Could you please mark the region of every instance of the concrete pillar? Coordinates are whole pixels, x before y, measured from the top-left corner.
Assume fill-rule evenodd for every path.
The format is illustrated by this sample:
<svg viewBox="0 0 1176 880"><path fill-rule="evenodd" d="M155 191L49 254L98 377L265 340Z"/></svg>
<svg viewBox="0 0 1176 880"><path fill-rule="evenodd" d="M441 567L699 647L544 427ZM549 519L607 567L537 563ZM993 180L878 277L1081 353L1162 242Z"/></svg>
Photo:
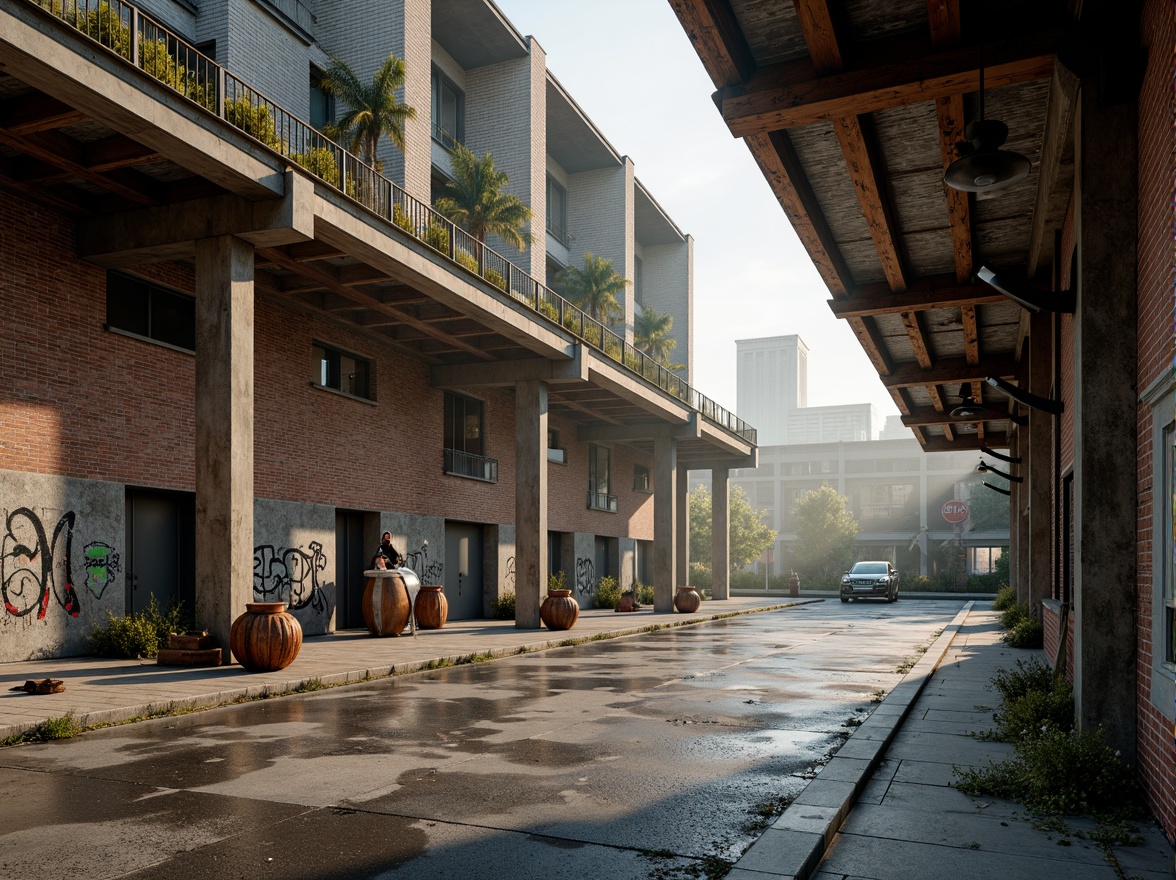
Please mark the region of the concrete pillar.
<svg viewBox="0 0 1176 880"><path fill-rule="evenodd" d="M676 533L675 522L677 510L677 486L676 439L660 435L654 439L654 611L659 612L673 612L673 599L678 580L674 542Z"/></svg>
<svg viewBox="0 0 1176 880"><path fill-rule="evenodd" d="M1092 730L1101 723L1111 747L1119 750L1125 763L1136 763L1136 517L1137 503L1136 422L1137 291L1136 287L1137 209L1136 140L1137 108L1134 100L1111 106L1100 105L1096 77L1083 78L1076 123L1075 170L1077 258L1077 307L1073 324L1074 354L1074 522L1075 544L1074 589L1074 684L1077 718L1082 730Z"/></svg>
<svg viewBox="0 0 1176 880"><path fill-rule="evenodd" d="M1041 601L1050 597L1051 561L1052 434L1056 417L1041 410L1031 410L1024 461L1011 472L1022 475L1028 487L1028 556L1029 562L1028 601L1035 614L1039 612ZM1050 397L1052 389L1052 315L1042 312L1030 316L1029 358L1029 391L1040 396Z"/></svg>
<svg viewBox="0 0 1176 880"><path fill-rule="evenodd" d="M676 473L675 510L675 563L678 579L674 586L689 584L689 570L690 552L689 546L688 469L684 466L679 466Z"/></svg>
<svg viewBox="0 0 1176 880"><path fill-rule="evenodd" d="M712 561L713 597L716 601L729 599L730 560L729 545L729 469L716 467L711 470L712 480L711 492L712 504Z"/></svg>
<svg viewBox="0 0 1176 880"><path fill-rule="evenodd" d="M533 629L540 627L539 606L546 589L548 569L547 534L547 451L548 391L546 384L536 380L517 381L515 388L516 496L516 627Z"/></svg>
<svg viewBox="0 0 1176 880"><path fill-rule="evenodd" d="M224 663L230 663L229 636L232 621L245 611L245 604L253 599L254 445L253 402L254 352L254 250L251 244L229 235L197 241L195 315L196 355L195 384L196 620L215 637L223 651Z"/></svg>

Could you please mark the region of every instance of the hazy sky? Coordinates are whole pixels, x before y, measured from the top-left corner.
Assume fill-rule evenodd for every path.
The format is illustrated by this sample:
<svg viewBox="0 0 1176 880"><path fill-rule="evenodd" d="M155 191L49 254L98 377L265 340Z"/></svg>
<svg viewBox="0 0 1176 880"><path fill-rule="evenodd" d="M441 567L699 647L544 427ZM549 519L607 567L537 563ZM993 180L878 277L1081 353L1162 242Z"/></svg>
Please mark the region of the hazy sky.
<svg viewBox="0 0 1176 880"><path fill-rule="evenodd" d="M883 415L898 413L845 320L834 319L826 303L830 296L744 143L731 137L712 101L713 84L666 0L495 0L521 33L534 36L547 53L547 66L618 151L634 160L636 174L683 232L694 235L694 297L695 387L724 407L736 409L735 340L797 333L809 347L809 405L873 402Z"/></svg>

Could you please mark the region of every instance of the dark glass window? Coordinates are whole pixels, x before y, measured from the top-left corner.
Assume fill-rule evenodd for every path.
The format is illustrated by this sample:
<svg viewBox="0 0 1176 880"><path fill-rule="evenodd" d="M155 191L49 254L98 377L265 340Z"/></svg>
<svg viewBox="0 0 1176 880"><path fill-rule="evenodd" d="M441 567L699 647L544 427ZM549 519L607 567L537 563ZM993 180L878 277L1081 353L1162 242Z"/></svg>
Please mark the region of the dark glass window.
<svg viewBox="0 0 1176 880"><path fill-rule="evenodd" d="M634 485L633 487L635 491L646 492L650 492L650 472L648 467L640 464L634 464Z"/></svg>
<svg viewBox="0 0 1176 880"><path fill-rule="evenodd" d="M565 189L553 178L549 174L547 178L546 193L546 201L547 229L558 241L567 244L567 194Z"/></svg>
<svg viewBox="0 0 1176 880"><path fill-rule="evenodd" d="M371 399L370 378L370 362L364 359L319 343L315 343L312 350L312 380L314 384L365 399Z"/></svg>
<svg viewBox="0 0 1176 880"><path fill-rule="evenodd" d="M433 136L447 148L451 149L464 140L464 92L436 68L432 69L432 112Z"/></svg>
<svg viewBox="0 0 1176 880"><path fill-rule="evenodd" d="M189 351L195 351L195 301L191 297L143 280L112 271L107 273L106 312L107 328L150 339Z"/></svg>
<svg viewBox="0 0 1176 880"><path fill-rule="evenodd" d="M446 448L477 456L484 456L483 417L483 402L474 399L446 392L445 397L445 444Z"/></svg>
<svg viewBox="0 0 1176 880"><path fill-rule="evenodd" d="M320 131L327 125L335 121L335 98L322 89L323 71L311 64L310 71L309 112L309 121L312 127Z"/></svg>

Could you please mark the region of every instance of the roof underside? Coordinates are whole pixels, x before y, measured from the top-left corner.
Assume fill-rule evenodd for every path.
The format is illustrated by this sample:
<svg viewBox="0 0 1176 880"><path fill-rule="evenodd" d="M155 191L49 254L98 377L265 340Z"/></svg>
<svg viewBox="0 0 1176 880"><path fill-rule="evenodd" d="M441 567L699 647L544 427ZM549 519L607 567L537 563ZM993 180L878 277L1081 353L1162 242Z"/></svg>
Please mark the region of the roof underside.
<svg viewBox="0 0 1176 880"><path fill-rule="evenodd" d="M1012 271L1050 290L1055 233L1063 225L1073 182L1071 132L1077 80L1055 57L1060 34L1073 20L1066 3L1056 0L1028 4L1002 0L669 0L717 88L715 99L732 133L745 140L831 292L833 313L847 320L916 437L926 449L996 447L1006 444L1010 417L1025 415L983 380L990 375L1024 379L1018 357L1025 323L1020 307L973 277L982 265ZM967 122L980 118L1003 120L1010 133L1003 149L1021 153L1033 163L1029 177L1008 188L977 197L944 186L944 169L957 158ZM971 397L984 408L980 418L952 418L961 397Z"/></svg>

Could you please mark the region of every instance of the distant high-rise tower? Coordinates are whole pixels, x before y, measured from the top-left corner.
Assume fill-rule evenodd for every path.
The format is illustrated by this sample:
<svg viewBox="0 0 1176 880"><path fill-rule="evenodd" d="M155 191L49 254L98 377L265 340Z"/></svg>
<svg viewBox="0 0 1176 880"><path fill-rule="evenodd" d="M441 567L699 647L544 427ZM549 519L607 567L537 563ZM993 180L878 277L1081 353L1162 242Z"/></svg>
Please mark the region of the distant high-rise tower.
<svg viewBox="0 0 1176 880"><path fill-rule="evenodd" d="M797 334L784 336L744 340L737 340L737 410L738 416L757 428L759 445L775 445L787 443L788 414L799 408L807 407L807 365L809 348Z"/></svg>

